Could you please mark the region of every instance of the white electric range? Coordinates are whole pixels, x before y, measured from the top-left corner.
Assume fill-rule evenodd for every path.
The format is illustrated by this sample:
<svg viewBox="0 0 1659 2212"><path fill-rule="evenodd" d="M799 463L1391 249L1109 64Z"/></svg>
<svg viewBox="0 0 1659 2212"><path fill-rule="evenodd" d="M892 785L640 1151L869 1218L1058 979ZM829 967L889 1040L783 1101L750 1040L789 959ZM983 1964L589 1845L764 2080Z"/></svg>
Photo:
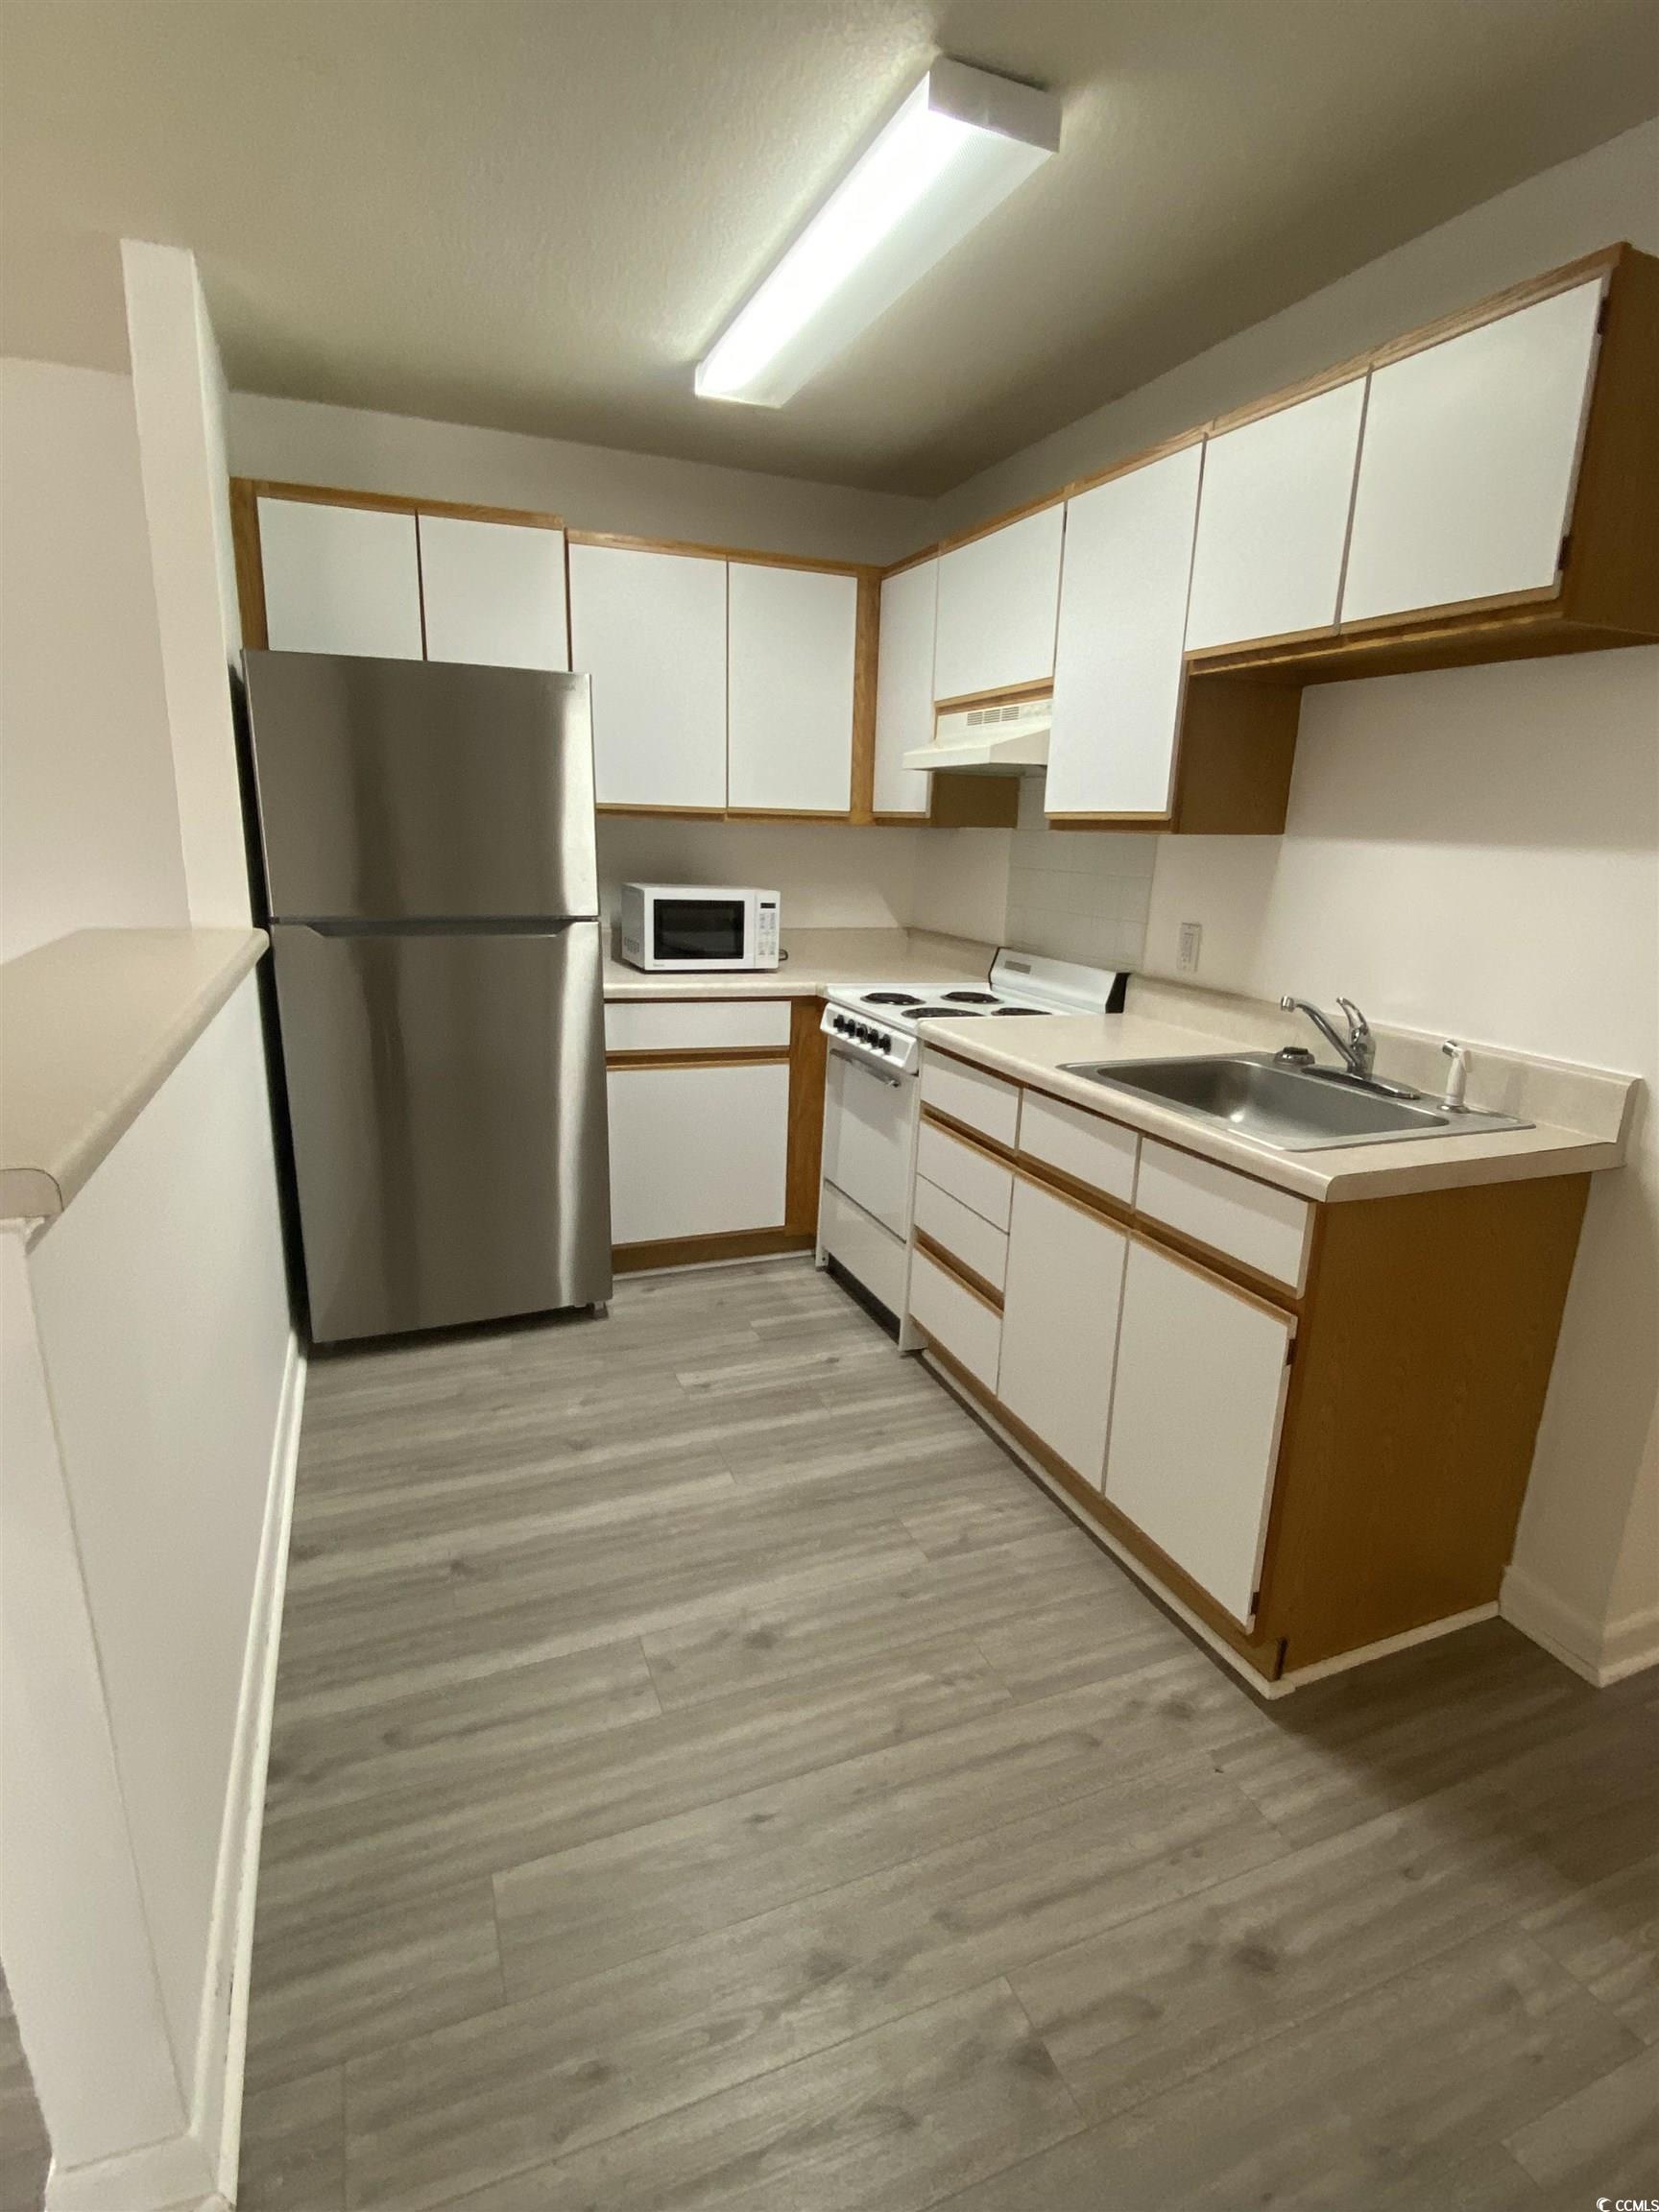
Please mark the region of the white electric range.
<svg viewBox="0 0 1659 2212"><path fill-rule="evenodd" d="M820 1023L829 1040L817 1256L820 1264L831 1263L897 1319L903 1312L909 1239L913 1158L920 1113L918 1076L927 1023L936 1020L973 1018L999 1021L1065 1013L1103 1013L1122 1010L1127 974L1003 949L998 952L984 986L917 980L834 990Z"/></svg>

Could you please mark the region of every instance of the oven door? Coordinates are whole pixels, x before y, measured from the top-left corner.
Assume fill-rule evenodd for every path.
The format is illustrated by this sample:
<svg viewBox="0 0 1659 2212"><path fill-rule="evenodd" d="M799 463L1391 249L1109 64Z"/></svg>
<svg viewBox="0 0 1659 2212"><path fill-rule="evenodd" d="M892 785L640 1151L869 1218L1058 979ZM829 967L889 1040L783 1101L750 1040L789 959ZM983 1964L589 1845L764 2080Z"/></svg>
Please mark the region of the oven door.
<svg viewBox="0 0 1659 2212"><path fill-rule="evenodd" d="M831 1043L827 1063L823 1162L824 1178L901 1240L907 1238L915 1089L915 1077L878 1070Z"/></svg>
<svg viewBox="0 0 1659 2212"><path fill-rule="evenodd" d="M646 899L643 920L647 967L654 971L743 970L755 965L755 899L752 893L733 891L674 895L653 894Z"/></svg>

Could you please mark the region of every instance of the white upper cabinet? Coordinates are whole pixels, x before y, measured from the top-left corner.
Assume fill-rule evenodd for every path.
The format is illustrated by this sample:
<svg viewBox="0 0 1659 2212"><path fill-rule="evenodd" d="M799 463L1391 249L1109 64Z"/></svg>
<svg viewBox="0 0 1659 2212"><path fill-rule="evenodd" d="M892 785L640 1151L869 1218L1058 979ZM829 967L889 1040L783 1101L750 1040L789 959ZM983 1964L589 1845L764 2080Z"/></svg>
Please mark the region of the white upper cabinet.
<svg viewBox="0 0 1659 2212"><path fill-rule="evenodd" d="M1372 373L1342 609L1345 623L1555 586L1594 365L1602 282L1597 278L1385 365Z"/></svg>
<svg viewBox="0 0 1659 2212"><path fill-rule="evenodd" d="M572 666L591 677L596 798L599 805L718 811L726 806L727 664L727 565L724 560L577 542L568 549Z"/></svg>
<svg viewBox="0 0 1659 2212"><path fill-rule="evenodd" d="M555 670L569 667L565 601L564 532L553 529L421 514L418 518L427 659L436 661Z"/></svg>
<svg viewBox="0 0 1659 2212"><path fill-rule="evenodd" d="M880 593L876 716L873 807L878 814L927 815L931 778L902 766L902 753L930 743L934 726L933 675L939 571L939 560L933 558L884 579Z"/></svg>
<svg viewBox="0 0 1659 2212"><path fill-rule="evenodd" d="M1336 622L1366 381L1361 376L1207 440L1186 645L1191 651L1328 628Z"/></svg>
<svg viewBox="0 0 1659 2212"><path fill-rule="evenodd" d="M1049 813L1164 814L1169 807L1183 674L1183 651L1203 447L1198 442L1093 488L1070 501L1067 520L1045 806Z"/></svg>
<svg viewBox="0 0 1659 2212"><path fill-rule="evenodd" d="M419 660L423 657L421 589L416 520L412 514L261 496L257 503L268 641L270 649Z"/></svg>
<svg viewBox="0 0 1659 2212"><path fill-rule="evenodd" d="M1057 503L944 553L940 558L933 694L940 701L1048 681L1053 671L1065 510Z"/></svg>
<svg viewBox="0 0 1659 2212"><path fill-rule="evenodd" d="M1218 1278L1135 1238L1124 1273L1116 1382L1104 1489L1106 1498L1237 1621L1250 1623L1276 1469L1293 1322Z"/></svg>
<svg viewBox="0 0 1659 2212"><path fill-rule="evenodd" d="M856 642L857 579L851 575L733 562L729 569L729 739L728 804L733 810L847 814L851 806L854 700Z"/></svg>

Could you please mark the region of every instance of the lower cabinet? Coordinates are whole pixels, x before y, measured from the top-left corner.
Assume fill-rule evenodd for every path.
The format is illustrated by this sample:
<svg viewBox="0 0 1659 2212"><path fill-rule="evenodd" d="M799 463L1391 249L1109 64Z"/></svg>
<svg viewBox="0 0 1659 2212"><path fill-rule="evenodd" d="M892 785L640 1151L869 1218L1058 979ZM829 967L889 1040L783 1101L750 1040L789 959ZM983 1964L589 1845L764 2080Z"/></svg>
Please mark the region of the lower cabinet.
<svg viewBox="0 0 1659 2212"><path fill-rule="evenodd" d="M752 1065L613 1067L608 1071L613 1242L618 1246L784 1226L788 1140L789 1067L779 1061Z"/></svg>
<svg viewBox="0 0 1659 2212"><path fill-rule="evenodd" d="M1123 1283L1116 1383L1105 1474L1105 1498L1238 1623L1251 1623L1274 1478L1294 1322L1210 1271L1131 1238Z"/></svg>
<svg viewBox="0 0 1659 2212"><path fill-rule="evenodd" d="M1103 1479L1121 1290L1129 1238L1126 1232L1099 1214L1019 1175L1015 1182L1005 1283L998 1395L1004 1407L1082 1479L1098 1488Z"/></svg>

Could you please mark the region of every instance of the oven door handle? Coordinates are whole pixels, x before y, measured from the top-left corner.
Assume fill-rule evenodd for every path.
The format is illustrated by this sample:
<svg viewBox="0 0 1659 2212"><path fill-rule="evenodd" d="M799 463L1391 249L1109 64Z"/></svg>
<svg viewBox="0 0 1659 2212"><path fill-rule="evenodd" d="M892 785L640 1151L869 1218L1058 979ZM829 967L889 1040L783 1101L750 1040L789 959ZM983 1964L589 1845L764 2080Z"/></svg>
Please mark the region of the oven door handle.
<svg viewBox="0 0 1659 2212"><path fill-rule="evenodd" d="M829 1049L832 1054L894 1089L902 1088L903 1078L898 1074L877 1066L840 1045L831 1042Z"/></svg>

